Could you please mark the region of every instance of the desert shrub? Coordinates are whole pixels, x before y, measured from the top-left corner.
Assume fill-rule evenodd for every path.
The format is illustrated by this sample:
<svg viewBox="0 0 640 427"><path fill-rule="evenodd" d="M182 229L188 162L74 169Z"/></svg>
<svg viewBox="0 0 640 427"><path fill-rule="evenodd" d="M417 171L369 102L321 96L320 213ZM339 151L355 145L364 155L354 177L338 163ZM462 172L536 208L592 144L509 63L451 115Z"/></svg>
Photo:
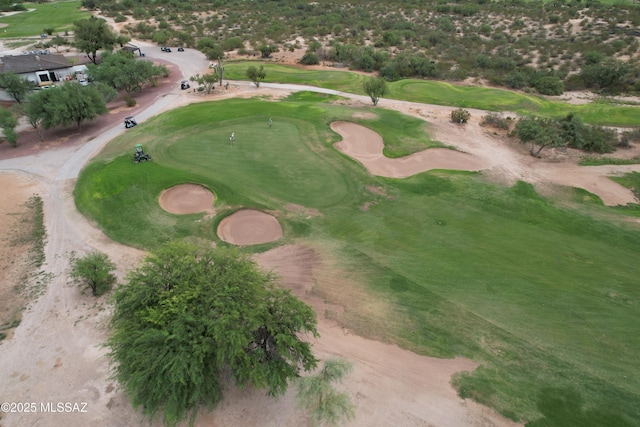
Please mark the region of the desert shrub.
<svg viewBox="0 0 640 427"><path fill-rule="evenodd" d="M224 51L229 51L237 49L244 47L244 43L240 37L230 37L224 41L222 46Z"/></svg>
<svg viewBox="0 0 640 427"><path fill-rule="evenodd" d="M72 259L72 267L71 276L91 289L94 296L99 296L110 290L112 286L116 281L116 277L112 272L116 270L116 266L109 258L106 254L94 251L82 258Z"/></svg>
<svg viewBox="0 0 640 427"><path fill-rule="evenodd" d="M488 24L486 23L482 23L484 24L481 24L478 31L479 31L479 33L485 36L489 36L490 35L492 31L492 27Z"/></svg>
<svg viewBox="0 0 640 427"><path fill-rule="evenodd" d="M491 112L481 118L480 125L483 126L490 126L496 128L505 130L509 130L510 126L510 120L504 117L500 114Z"/></svg>
<svg viewBox="0 0 640 427"><path fill-rule="evenodd" d="M509 87L513 89L523 89L527 84L527 79L525 74L519 71L514 71L505 77L503 81Z"/></svg>
<svg viewBox="0 0 640 427"><path fill-rule="evenodd" d="M583 54L583 58L585 65L590 65L597 64L603 61L606 57L603 53L595 51L588 51Z"/></svg>
<svg viewBox="0 0 640 427"><path fill-rule="evenodd" d="M474 62L475 66L479 68L485 69L490 68L492 63L491 59L488 55L484 54L479 54L475 57Z"/></svg>
<svg viewBox="0 0 640 427"><path fill-rule="evenodd" d="M267 58L271 57L271 53L278 52L278 48L276 46L263 44L258 49L261 53L261 57L263 58Z"/></svg>
<svg viewBox="0 0 640 427"><path fill-rule="evenodd" d="M565 91L579 91L585 89L585 84L580 75L574 74L567 77L564 82L564 87Z"/></svg>
<svg viewBox="0 0 640 427"><path fill-rule="evenodd" d="M631 143L635 143L640 142L640 129L634 129L636 130L622 132L619 142L618 141L618 146L625 148L629 148Z"/></svg>
<svg viewBox="0 0 640 427"><path fill-rule="evenodd" d="M570 113L565 117L555 121L556 133L564 144L572 148L580 149L588 152L607 153L614 151L616 143L618 142L617 133L613 130L597 126L585 125L577 115Z"/></svg>
<svg viewBox="0 0 640 427"><path fill-rule="evenodd" d="M468 111L460 108L459 109L453 110L451 113L451 121L455 123L466 123L470 119L471 115Z"/></svg>
<svg viewBox="0 0 640 427"><path fill-rule="evenodd" d="M540 93L544 95L560 95L564 92L564 88L563 83L558 77L552 76L546 76L537 79L533 82L532 86Z"/></svg>
<svg viewBox="0 0 640 427"><path fill-rule="evenodd" d="M395 31L388 31L383 34L382 42L383 41L384 46L398 46L402 44L402 36L399 32Z"/></svg>
<svg viewBox="0 0 640 427"><path fill-rule="evenodd" d="M366 72L370 72L374 70L376 65L376 63L372 56L367 53L365 53L353 64L356 68Z"/></svg>
<svg viewBox="0 0 640 427"><path fill-rule="evenodd" d="M317 40L313 39L308 43L307 52L315 52L320 49L322 48L322 44Z"/></svg>
<svg viewBox="0 0 640 427"><path fill-rule="evenodd" d="M124 98L125 104L126 102L127 107L132 107L136 105L137 103L137 101L132 97L128 95L125 95Z"/></svg>
<svg viewBox="0 0 640 427"><path fill-rule="evenodd" d="M300 63L304 65L316 65L320 63L318 56L314 53L305 53L302 58L301 57Z"/></svg>
<svg viewBox="0 0 640 427"><path fill-rule="evenodd" d="M255 51L251 49L242 48L237 50L238 55L252 56L256 56L257 55L256 51Z"/></svg>
<svg viewBox="0 0 640 427"><path fill-rule="evenodd" d="M625 77L628 71L628 65L620 61L613 60L596 64L586 66L581 70L580 75L586 86L591 88L598 89L605 93L612 94L618 94L624 84Z"/></svg>
<svg viewBox="0 0 640 427"><path fill-rule="evenodd" d="M514 60L510 58L502 57L497 57L492 60L492 68L503 72L510 71L514 70L516 68L516 64Z"/></svg>
<svg viewBox="0 0 640 427"><path fill-rule="evenodd" d="M389 64L381 68L379 72L380 76L386 80L391 82L399 80L401 77L396 68L396 65L393 63L389 63Z"/></svg>
<svg viewBox="0 0 640 427"><path fill-rule="evenodd" d="M590 152L605 153L609 153L615 151L615 146L618 142L617 134L614 130L598 126L590 126L586 136L586 140L581 148L586 151Z"/></svg>

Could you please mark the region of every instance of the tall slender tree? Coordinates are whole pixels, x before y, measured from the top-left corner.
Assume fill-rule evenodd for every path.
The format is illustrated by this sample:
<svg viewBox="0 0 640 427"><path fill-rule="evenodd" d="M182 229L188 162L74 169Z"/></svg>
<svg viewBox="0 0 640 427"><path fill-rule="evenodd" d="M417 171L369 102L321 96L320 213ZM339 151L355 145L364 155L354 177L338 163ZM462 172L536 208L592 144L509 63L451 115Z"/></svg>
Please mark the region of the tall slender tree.
<svg viewBox="0 0 640 427"><path fill-rule="evenodd" d="M325 361L322 369L316 374L298 379L298 388L296 399L298 405L309 412L313 425L338 425L354 418L355 414L355 409L348 394L338 391L334 386L334 382L341 382L344 376L351 371L352 367L348 361L341 359L330 359Z"/></svg>
<svg viewBox="0 0 640 427"><path fill-rule="evenodd" d="M376 106L380 98L385 95L386 91L386 81L382 78L365 78L363 84L363 88L366 94L369 95L375 107Z"/></svg>
<svg viewBox="0 0 640 427"><path fill-rule="evenodd" d="M260 65L259 69L254 66L249 66L246 71L246 75L259 89L260 82L266 78L266 72L263 65Z"/></svg>

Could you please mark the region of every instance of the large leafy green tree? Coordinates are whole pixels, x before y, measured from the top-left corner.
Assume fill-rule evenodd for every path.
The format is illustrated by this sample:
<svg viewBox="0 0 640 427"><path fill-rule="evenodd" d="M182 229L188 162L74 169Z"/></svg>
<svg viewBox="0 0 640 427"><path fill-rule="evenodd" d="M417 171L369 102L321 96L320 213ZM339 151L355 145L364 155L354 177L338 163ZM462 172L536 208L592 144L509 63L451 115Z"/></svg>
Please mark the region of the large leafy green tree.
<svg viewBox="0 0 640 427"><path fill-rule="evenodd" d="M99 115L108 112L105 101L99 91L91 86L82 86L76 82L68 82L58 87L40 91L30 97L26 110L29 121L35 128L40 123L45 130L60 125L65 126L76 124L79 128L83 121L95 119Z"/></svg>
<svg viewBox="0 0 640 427"><path fill-rule="evenodd" d="M629 70L628 64L615 60L610 60L587 65L580 71L580 76L587 87L596 89L608 94L618 94L623 89L625 78Z"/></svg>
<svg viewBox="0 0 640 427"><path fill-rule="evenodd" d="M22 103L34 87L34 84L12 72L0 73L0 87L4 89L17 103Z"/></svg>
<svg viewBox="0 0 640 427"><path fill-rule="evenodd" d="M74 22L74 46L79 50L85 53L95 65L97 62L97 52L100 50L111 50L117 42L117 38L104 19L98 18L91 16L90 18Z"/></svg>
<svg viewBox="0 0 640 427"><path fill-rule="evenodd" d="M146 82L153 83L157 77L168 74L167 68L162 65L155 65L148 61L136 59L133 53L125 51L119 51L115 53L105 52L102 56L100 65L88 64L88 72L91 79L95 81L100 82L119 90L122 89L129 95L141 89Z"/></svg>
<svg viewBox="0 0 640 427"><path fill-rule="evenodd" d="M541 151L546 147L554 147L566 145L564 141L559 133L553 120L533 117L533 118L526 117L518 120L515 129L515 133L523 144L530 143L529 151L532 156L539 157Z"/></svg>
<svg viewBox="0 0 640 427"><path fill-rule="evenodd" d="M239 253L222 249L198 248L182 243L171 243L148 256L141 266L128 275L127 284L118 288L114 294L115 307L109 344L111 357L115 363L115 376L130 397L135 407L142 406L145 414L151 419L161 412L166 425L174 425L191 416L192 421L201 405L212 408L221 401L226 384L225 377L230 377L238 385L265 388L272 397L286 392L289 380L317 365L309 344L300 339L305 332L317 336L315 312L288 291L275 287L275 277L258 269L255 263Z"/></svg>

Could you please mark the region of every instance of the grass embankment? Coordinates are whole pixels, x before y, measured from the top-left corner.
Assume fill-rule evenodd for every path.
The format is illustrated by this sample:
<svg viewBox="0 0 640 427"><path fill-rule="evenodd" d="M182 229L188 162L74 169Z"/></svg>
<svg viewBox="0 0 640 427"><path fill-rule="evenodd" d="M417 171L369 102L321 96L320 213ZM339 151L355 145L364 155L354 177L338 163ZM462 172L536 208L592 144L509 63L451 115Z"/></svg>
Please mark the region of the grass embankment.
<svg viewBox="0 0 640 427"><path fill-rule="evenodd" d="M471 108L499 112L503 111L526 115L533 114L548 117L565 116L573 111L586 123L597 125L616 126L637 126L640 121L640 108L620 105L604 101L600 101L579 105L574 105L558 101L552 101L542 97L507 90L474 86L464 86L443 82L425 80L407 79L387 84L388 90L385 98L415 102L464 108ZM362 83L365 76L361 74L347 71L329 71L307 70L303 68L269 63L263 63L267 74L265 81L275 83L285 83L309 85L363 95ZM249 65L255 65L255 62L230 62L225 65L225 78L239 80L246 80L245 71Z"/></svg>
<svg viewBox="0 0 640 427"><path fill-rule="evenodd" d="M71 30L75 21L89 17L90 13L81 10L81 1L62 1L64 2L40 3L23 3L27 11L0 18L0 23L8 25L0 30L0 38L8 38L37 36L43 32L45 28L53 28L56 33L62 33L67 30Z"/></svg>
<svg viewBox="0 0 640 427"><path fill-rule="evenodd" d="M577 163L581 166L588 166L611 165L625 165L640 164L640 157L636 157L627 159L623 158L617 158L605 156L585 156Z"/></svg>
<svg viewBox="0 0 640 427"><path fill-rule="evenodd" d="M305 94L280 102L240 99L192 105L162 115L131 130L110 144L81 174L74 196L81 211L97 221L110 237L134 246L152 247L172 238L195 237L218 241L214 231L220 218L241 206L272 210L285 228L285 242L301 242L317 249L324 259L336 259L331 269L337 282L318 279L317 291L346 307L342 321L361 334L398 343L419 353L448 357L463 355L481 363L477 371L456 376L455 383L463 396L470 396L513 418L555 425L630 426L640 423L640 359L638 290L640 232L590 217L578 211L559 207L537 195L531 186L520 182L511 189L487 183L472 173L429 172L405 179L387 179L370 176L362 166L331 148L338 137L329 130L330 121L352 117L358 111L318 102L322 97ZM174 216L160 209L156 200L163 188L185 182L200 182L216 192L217 217L205 221L201 215ZM410 141L393 139L392 126L412 129L414 119L376 108L377 120L354 120L367 125L378 124L385 140L394 142L404 152L403 143L421 144L417 136ZM136 165L131 163L133 144L142 142L155 161ZM586 210L613 215L614 210L590 202ZM229 144L230 132L236 132L236 145ZM308 208L291 210L290 203ZM273 129L267 128L270 115L274 121Z"/></svg>

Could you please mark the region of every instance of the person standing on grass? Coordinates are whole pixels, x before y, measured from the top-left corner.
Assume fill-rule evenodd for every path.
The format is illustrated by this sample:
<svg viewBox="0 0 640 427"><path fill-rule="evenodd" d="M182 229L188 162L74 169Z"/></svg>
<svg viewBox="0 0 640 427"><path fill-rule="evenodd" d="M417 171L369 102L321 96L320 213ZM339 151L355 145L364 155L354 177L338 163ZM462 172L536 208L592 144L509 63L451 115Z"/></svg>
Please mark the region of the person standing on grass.
<svg viewBox="0 0 640 427"><path fill-rule="evenodd" d="M230 138L231 143L234 143L235 141L235 132L232 132Z"/></svg>
<svg viewBox="0 0 640 427"><path fill-rule="evenodd" d="M272 119L270 116L269 121L269 128L273 127L272 126L272 122L273 124Z"/></svg>

